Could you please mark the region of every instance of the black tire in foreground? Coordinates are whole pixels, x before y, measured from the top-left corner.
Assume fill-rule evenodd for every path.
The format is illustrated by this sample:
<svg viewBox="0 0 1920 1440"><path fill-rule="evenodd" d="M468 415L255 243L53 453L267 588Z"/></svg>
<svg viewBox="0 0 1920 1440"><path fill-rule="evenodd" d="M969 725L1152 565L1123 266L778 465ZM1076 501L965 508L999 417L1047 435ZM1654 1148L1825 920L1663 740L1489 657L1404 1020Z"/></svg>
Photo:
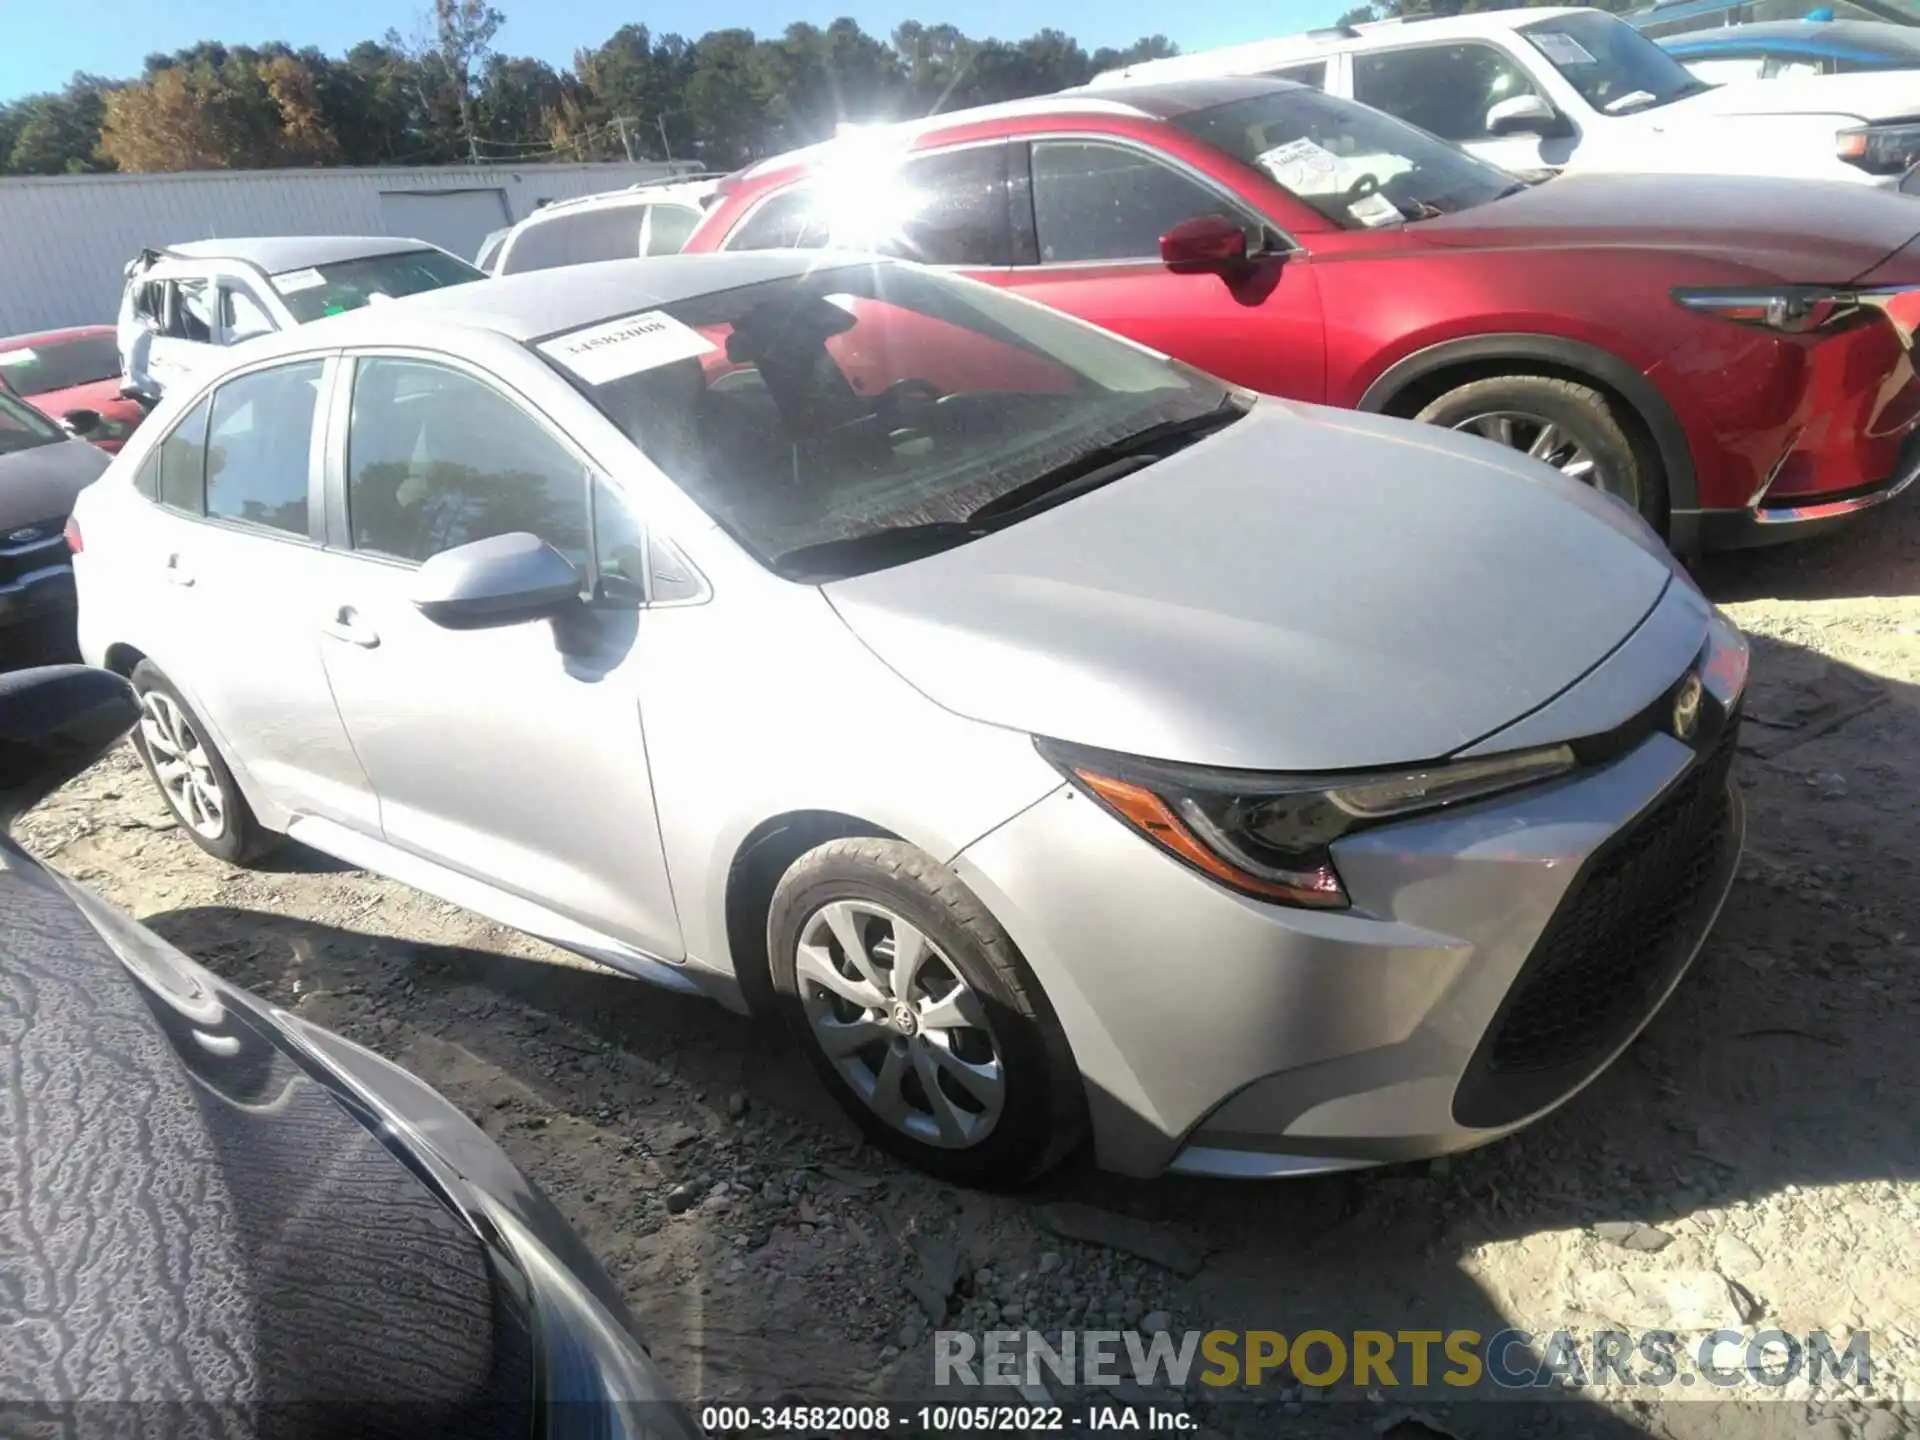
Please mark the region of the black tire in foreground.
<svg viewBox="0 0 1920 1440"><path fill-rule="evenodd" d="M956 875L919 849L896 840L863 837L832 840L806 853L783 875L770 906L768 933L773 983L782 1016L828 1089L874 1143L930 1173L974 1187L1011 1188L1027 1184L1063 1160L1085 1136L1085 1099L1065 1036L1034 976L1001 926Z"/></svg>

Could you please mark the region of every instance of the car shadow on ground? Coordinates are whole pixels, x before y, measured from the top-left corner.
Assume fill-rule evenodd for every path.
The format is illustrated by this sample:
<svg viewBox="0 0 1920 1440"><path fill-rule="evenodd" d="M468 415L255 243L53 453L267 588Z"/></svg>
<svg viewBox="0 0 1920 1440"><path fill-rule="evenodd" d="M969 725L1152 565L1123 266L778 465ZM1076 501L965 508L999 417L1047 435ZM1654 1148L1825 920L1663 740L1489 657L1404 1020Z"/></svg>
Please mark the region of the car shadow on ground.
<svg viewBox="0 0 1920 1440"><path fill-rule="evenodd" d="M1845 526L1818 538L1786 544L1711 554L1694 562L1690 572L1713 600L1722 604L1756 600L1820 600L1907 597L1920 586L1920 495L1918 491L1852 518Z"/></svg>
<svg viewBox="0 0 1920 1440"><path fill-rule="evenodd" d="M1518 1136L1444 1162L1273 1184L1117 1179L1077 1165L1025 1198L965 1197L916 1175L891 1171L893 1205L1030 1217L1068 1200L1166 1227L1208 1258L1195 1275L1162 1277L1176 1328L1279 1332L1530 1331L1535 1355L1556 1328L1845 1330L1872 1317L1912 1313L1909 1255L1865 1250L1846 1207L1886 1204L1879 1182L1920 1179L1920 1049L1911 1040L1920 994L1920 915L1911 857L1920 853L1920 815L1909 780L1920 773L1920 695L1789 644L1759 638L1737 777L1748 811L1747 852L1730 900L1691 975L1626 1055L1563 1108ZM427 945L245 909L206 906L148 917L151 927L227 976L408 1062L410 1031L491 1069L552 1110L615 1133L644 1133L664 1115L658 1076L671 1074L705 1123L722 1129L732 1092L834 1148L853 1136L791 1046L760 1023L607 973L482 949ZM1207 1423L1230 1434L1395 1434L1395 1407L1413 1406L1430 1426L1461 1435L1797 1434L1807 1414L1753 1386L1712 1403L1704 1390L1642 1390L1643 1409L1603 1408L1572 1395L1541 1405L1433 1385L1415 1392L1402 1347L1392 1383L1299 1394L1273 1376L1261 1390L1201 1393ZM779 1370L791 1310L733 1316L726 1322L730 1359L713 1355L695 1287L632 1294L648 1331L708 1349L705 1365L754 1381L757 1365ZM1779 1196L1835 1190L1825 1231L1781 1231L1743 1255L1724 1244L1722 1218L1743 1215L1763 1235ZM928 1359L909 1353L882 1379L867 1350L843 1339L814 1383L829 1395L843 1373L924 1400L934 1396ZM595 1243L578 1195L517 1153ZM1624 1246L1592 1237L1606 1221L1658 1230L1663 1238ZM1831 1285L1813 1294L1789 1269L1830 1270ZM1642 1283L1652 1273L1693 1277L1676 1292ZM459 1072L425 1068L426 1078L459 1095ZM821 1342L834 1339L841 1316L820 1315Z"/></svg>

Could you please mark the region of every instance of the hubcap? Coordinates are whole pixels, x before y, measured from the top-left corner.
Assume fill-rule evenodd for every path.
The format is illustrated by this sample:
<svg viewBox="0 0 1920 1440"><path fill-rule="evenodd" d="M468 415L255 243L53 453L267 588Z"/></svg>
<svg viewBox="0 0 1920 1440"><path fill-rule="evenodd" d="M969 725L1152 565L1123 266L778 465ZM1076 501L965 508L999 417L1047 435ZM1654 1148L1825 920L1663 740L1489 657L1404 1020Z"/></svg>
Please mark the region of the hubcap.
<svg viewBox="0 0 1920 1440"><path fill-rule="evenodd" d="M954 964L915 926L884 908L862 901L835 901L820 908L804 923L795 956L799 991L815 1041L856 1094L890 1126L924 1143L955 1150L978 1145L992 1132L1003 1110L1005 1083L1001 1057L982 1004Z"/></svg>
<svg viewBox="0 0 1920 1440"><path fill-rule="evenodd" d="M1599 464L1586 446L1558 423L1521 411L1484 412L1456 423L1452 428L1486 438L1553 466L1566 475L1636 507L1639 499L1632 481Z"/></svg>
<svg viewBox="0 0 1920 1440"><path fill-rule="evenodd" d="M166 693L151 689L141 695L140 733L158 783L177 817L199 835L210 840L221 838L226 828L226 804L219 780L213 769L210 755L178 705Z"/></svg>

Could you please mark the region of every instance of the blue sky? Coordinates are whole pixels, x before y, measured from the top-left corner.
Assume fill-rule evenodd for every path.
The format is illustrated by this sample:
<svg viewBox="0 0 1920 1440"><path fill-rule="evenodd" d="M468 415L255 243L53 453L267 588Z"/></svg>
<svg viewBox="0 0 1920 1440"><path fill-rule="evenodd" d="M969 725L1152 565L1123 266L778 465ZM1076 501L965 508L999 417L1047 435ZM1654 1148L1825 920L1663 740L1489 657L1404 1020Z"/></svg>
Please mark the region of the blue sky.
<svg viewBox="0 0 1920 1440"><path fill-rule="evenodd" d="M659 33L675 31L691 36L728 25L774 34L796 19L822 24L849 12L870 33L885 35L902 19L953 23L968 34L1020 38L1046 25L1067 31L1092 50L1160 31L1188 50L1292 31L1325 22L1350 7L1341 0L1276 0L1256 6L1213 0L1188 8L1153 0L1061 0L1042 8L1008 0L933 0L926 6L893 0L669 0L647 8L612 0L495 0L509 19L496 42L499 48L565 65L579 46L597 44L623 23L642 21ZM71 8L41 0L0 0L6 15L0 49L0 101L61 86L76 69L115 77L136 74L148 53L173 50L207 38L238 44L280 39L296 46L313 44L336 55L361 39L380 37L390 26L408 33L421 6L408 0L324 0L82 0Z"/></svg>

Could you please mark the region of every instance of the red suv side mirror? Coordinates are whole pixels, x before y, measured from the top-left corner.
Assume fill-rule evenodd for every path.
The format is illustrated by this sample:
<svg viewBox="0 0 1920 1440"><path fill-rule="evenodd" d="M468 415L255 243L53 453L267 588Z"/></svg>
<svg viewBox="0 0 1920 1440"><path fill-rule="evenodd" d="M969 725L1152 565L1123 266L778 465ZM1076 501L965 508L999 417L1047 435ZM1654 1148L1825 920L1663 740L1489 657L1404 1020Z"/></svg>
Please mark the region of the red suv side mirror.
<svg viewBox="0 0 1920 1440"><path fill-rule="evenodd" d="M1174 273L1230 273L1244 268L1250 259L1247 235L1240 225L1221 215L1202 215L1180 222L1162 236L1159 242L1163 263Z"/></svg>

